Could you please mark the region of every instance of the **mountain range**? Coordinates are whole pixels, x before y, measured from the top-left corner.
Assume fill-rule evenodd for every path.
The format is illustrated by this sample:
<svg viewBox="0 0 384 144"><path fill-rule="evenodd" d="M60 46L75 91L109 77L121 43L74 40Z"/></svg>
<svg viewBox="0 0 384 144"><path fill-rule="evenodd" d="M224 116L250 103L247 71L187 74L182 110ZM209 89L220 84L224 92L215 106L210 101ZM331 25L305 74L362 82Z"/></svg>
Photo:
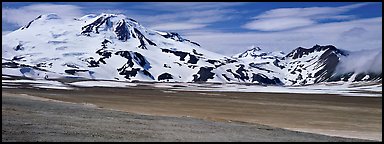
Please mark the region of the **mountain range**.
<svg viewBox="0 0 384 144"><path fill-rule="evenodd" d="M286 54L282 52L263 52L261 48L255 46L244 52L231 56L226 56L206 50L197 42L189 40L174 32L166 32L148 29L135 20L120 14L111 14L103 13L99 15L90 14L79 18L65 19L55 14L40 15L19 29L2 36L2 74L28 77L35 79L52 79L56 78L75 79L83 78L90 79L128 81L175 82L206 82L229 83L248 83L266 85L308 85L322 82L339 81L382 81L381 64L382 51L376 53L370 61L363 62L362 66L350 64L353 56L360 55L353 52L339 49L332 45L316 45L310 48L299 47Z"/></svg>

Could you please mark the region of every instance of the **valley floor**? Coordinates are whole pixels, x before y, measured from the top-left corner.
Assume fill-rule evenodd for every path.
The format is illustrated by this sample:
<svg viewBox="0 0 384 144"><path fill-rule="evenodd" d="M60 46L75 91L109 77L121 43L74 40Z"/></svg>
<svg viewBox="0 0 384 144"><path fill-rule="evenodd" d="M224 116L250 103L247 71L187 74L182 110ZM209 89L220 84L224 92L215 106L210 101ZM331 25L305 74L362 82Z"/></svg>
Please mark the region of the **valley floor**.
<svg viewBox="0 0 384 144"><path fill-rule="evenodd" d="M362 141L369 140L382 141L382 97L354 97L320 94L253 93L219 92L174 91L169 89L146 86L123 88L78 88L74 90L45 89L31 88L2 88L2 141Z"/></svg>

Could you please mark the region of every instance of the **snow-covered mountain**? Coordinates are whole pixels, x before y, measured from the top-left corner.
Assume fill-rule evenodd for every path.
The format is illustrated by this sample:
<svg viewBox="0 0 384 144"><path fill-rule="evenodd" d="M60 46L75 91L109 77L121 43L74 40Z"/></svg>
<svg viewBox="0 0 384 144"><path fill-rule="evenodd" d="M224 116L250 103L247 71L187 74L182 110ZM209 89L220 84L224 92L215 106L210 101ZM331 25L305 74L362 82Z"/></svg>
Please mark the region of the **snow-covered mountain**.
<svg viewBox="0 0 384 144"><path fill-rule="evenodd" d="M304 85L328 81L340 81L381 80L381 71L368 71L360 72L339 70L340 61L349 57L349 53L338 49L333 46L317 46L307 49L299 47L286 55L282 52L264 52L258 47L253 47L244 52L230 57L211 52L201 47L198 43L184 38L173 32L164 32L147 29L136 21L123 15L109 14L87 15L80 18L64 19L55 14L41 15L16 31L2 36L2 74L24 76L37 79L44 78L83 78L128 81L150 81L189 82L251 83L279 85Z"/></svg>

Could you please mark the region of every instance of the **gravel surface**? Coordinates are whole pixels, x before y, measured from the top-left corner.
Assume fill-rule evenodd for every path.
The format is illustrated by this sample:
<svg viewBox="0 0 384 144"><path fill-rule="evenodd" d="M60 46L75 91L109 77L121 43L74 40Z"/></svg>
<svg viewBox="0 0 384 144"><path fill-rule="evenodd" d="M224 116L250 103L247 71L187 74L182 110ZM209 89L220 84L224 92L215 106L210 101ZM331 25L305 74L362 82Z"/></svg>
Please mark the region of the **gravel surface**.
<svg viewBox="0 0 384 144"><path fill-rule="evenodd" d="M85 105L37 99L33 99L21 96L14 96L9 94L3 93L2 98L2 142L17 141L50 141L54 142L69 141L88 141L92 142L97 141L335 141L368 141L364 140L336 137L307 133L293 131L261 125L236 122L217 122L209 121L187 117L176 117L154 116L132 114L124 112L99 108L91 105Z"/></svg>

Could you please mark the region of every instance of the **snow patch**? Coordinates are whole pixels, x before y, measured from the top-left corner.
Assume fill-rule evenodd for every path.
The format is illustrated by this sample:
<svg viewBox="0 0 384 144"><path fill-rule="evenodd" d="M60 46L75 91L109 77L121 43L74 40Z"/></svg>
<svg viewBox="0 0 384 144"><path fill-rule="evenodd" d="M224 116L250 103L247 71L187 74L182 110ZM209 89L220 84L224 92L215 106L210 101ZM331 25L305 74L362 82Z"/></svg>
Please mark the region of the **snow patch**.
<svg viewBox="0 0 384 144"><path fill-rule="evenodd" d="M41 88L50 89L57 89L66 90L70 90L75 89L70 87L65 86L61 86L51 85L33 85L33 87Z"/></svg>
<svg viewBox="0 0 384 144"><path fill-rule="evenodd" d="M76 82L68 83L69 85L81 87L122 87L137 86L137 84L133 83L124 82L110 81L82 81L80 82Z"/></svg>
<svg viewBox="0 0 384 144"><path fill-rule="evenodd" d="M382 97L382 94L377 92L381 92L382 86L381 84L368 86L363 86L353 87L346 83L344 84L339 84L330 86L325 84L319 84L307 86L297 87L270 86L248 85L231 84L215 85L207 86L189 85L186 87L180 87L171 89L171 90L188 91L206 91L227 92L253 92L276 93L287 93L310 94L332 94L346 96L355 96L378 97Z"/></svg>

